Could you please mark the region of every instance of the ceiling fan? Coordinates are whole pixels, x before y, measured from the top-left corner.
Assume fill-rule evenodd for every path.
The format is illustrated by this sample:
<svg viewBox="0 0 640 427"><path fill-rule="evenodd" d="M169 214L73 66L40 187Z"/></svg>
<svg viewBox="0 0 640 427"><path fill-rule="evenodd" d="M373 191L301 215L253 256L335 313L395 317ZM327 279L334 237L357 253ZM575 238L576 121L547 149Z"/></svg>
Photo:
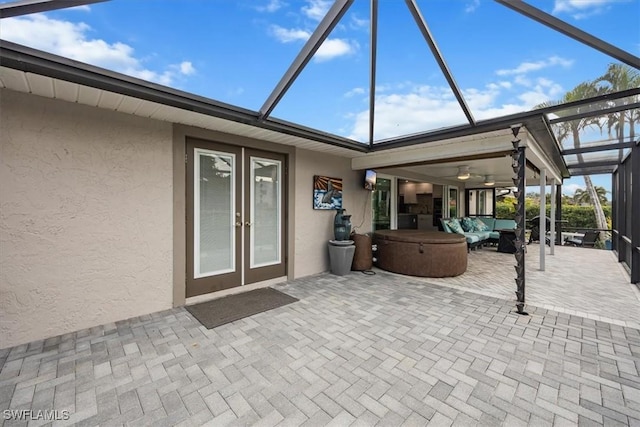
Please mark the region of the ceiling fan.
<svg viewBox="0 0 640 427"><path fill-rule="evenodd" d="M480 179L484 180L484 185L490 186L495 184L495 178L491 175L484 175L480 174L472 173L469 166L463 165L458 167L458 171L457 175L448 177L450 178L454 178L460 181L467 181L471 179L474 181Z"/></svg>

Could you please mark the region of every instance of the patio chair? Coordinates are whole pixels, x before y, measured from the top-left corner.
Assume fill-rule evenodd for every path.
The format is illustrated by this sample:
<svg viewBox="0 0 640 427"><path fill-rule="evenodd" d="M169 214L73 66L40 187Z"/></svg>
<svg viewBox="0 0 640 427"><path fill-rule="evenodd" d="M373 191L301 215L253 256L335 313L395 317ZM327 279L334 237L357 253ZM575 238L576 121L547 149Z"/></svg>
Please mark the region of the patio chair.
<svg viewBox="0 0 640 427"><path fill-rule="evenodd" d="M528 244L530 244L533 242L540 241L539 215L529 220L528 220L531 230L529 239ZM546 225L546 229L549 230L550 228L550 224L551 222L549 217L545 217ZM545 235L545 243L550 246L550 238Z"/></svg>
<svg viewBox="0 0 640 427"><path fill-rule="evenodd" d="M582 238L578 237L566 238L564 242L564 246L565 245L580 247L586 247L593 248L599 236L599 232L595 231L586 231Z"/></svg>

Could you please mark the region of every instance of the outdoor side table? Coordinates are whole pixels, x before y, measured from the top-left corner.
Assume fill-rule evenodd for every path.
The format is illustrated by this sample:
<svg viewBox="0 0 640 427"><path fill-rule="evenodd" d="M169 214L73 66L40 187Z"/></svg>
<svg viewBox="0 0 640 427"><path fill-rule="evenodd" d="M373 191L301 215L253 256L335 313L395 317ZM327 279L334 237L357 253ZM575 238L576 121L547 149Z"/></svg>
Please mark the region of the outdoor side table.
<svg viewBox="0 0 640 427"><path fill-rule="evenodd" d="M516 248L515 244L516 236L515 230L511 229L501 229L497 230L500 234L497 250L497 252L514 254L516 252Z"/></svg>

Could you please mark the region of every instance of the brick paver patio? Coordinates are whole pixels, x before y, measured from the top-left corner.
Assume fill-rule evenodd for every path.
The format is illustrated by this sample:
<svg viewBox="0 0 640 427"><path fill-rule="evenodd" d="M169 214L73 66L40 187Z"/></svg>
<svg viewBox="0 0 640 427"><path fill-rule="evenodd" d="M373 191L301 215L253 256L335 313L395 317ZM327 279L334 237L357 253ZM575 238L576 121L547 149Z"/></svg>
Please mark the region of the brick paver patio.
<svg viewBox="0 0 640 427"><path fill-rule="evenodd" d="M528 304L589 318L633 327L640 328L640 292L636 286L631 285L629 277L618 262L614 252L566 246L555 247L555 255L549 255L549 248L546 246L545 271L540 271L539 244L527 245L526 266L526 300ZM421 279L427 282L457 288L461 288L491 296L513 300L515 296L514 255L497 253L495 248L486 248L469 254L467 272L455 278L435 279Z"/></svg>
<svg viewBox="0 0 640 427"><path fill-rule="evenodd" d="M640 329L529 304L527 317L513 313L513 298L486 295L497 290L442 286L420 279L379 272L372 276L356 273L341 277L323 274L289 282L276 288L299 298L299 302L207 331L183 307L0 351L0 409L68 411L69 419L57 421L53 425L284 425L386 426L405 425L640 425ZM3 425L27 425L24 421L6 420ZM29 422L29 426L47 424L46 419Z"/></svg>

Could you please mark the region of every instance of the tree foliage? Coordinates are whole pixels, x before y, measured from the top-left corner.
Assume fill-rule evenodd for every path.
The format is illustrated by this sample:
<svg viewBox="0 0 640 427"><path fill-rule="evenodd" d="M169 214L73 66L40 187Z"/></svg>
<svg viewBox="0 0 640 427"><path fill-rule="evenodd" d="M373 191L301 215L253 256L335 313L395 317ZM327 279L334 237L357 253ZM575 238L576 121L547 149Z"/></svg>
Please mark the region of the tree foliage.
<svg viewBox="0 0 640 427"><path fill-rule="evenodd" d="M577 119L560 122L556 125L558 141L562 144L563 140L571 140L575 149L581 148L580 134L583 130L597 126L601 131L606 128L610 136L614 136L619 142L623 142L626 134L631 138L635 138L635 125L640 122L640 109L635 108L612 113L604 117L595 117L590 115ZM602 95L640 87L640 73L635 69L623 64L610 64L605 73L594 80L581 83L566 93L560 101L547 102L537 107L545 107L578 101ZM607 228L608 221L602 205L607 202L594 186L589 175L584 175L585 191L576 194L581 203L587 203L592 204L596 222L596 228L602 229ZM563 112L555 112L561 117L566 114L580 114L582 109L588 110L594 107L590 105L581 105ZM615 101L627 104L637 102L638 96ZM576 156L579 163L583 163L583 156L579 152ZM609 107L610 103L603 101L603 107ZM622 149L619 154L622 161ZM602 233L601 240L606 236Z"/></svg>
<svg viewBox="0 0 640 427"><path fill-rule="evenodd" d="M581 189L577 189L574 194L573 199L573 203L578 204L591 204L591 197L588 191ZM605 205L607 203L606 190L604 187L598 186L594 186L594 190L598 197L600 201L601 205Z"/></svg>

